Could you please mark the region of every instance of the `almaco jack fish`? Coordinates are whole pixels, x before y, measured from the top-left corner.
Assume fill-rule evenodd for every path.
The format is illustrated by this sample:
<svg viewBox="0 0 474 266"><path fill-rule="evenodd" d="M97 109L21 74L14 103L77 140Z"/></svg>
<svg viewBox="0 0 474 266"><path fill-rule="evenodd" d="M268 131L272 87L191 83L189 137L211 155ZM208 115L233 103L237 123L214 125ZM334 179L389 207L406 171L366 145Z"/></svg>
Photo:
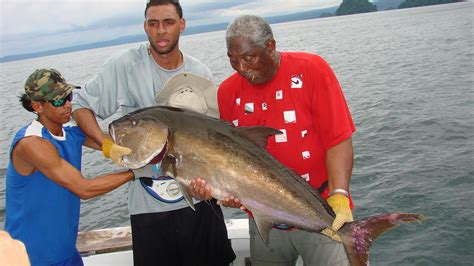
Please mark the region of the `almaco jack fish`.
<svg viewBox="0 0 474 266"><path fill-rule="evenodd" d="M133 153L124 157L125 164L131 168L139 168L149 163L156 157L162 158L161 168L164 173L178 180L182 192L189 204L193 207L187 186L191 180L197 177L203 177L211 187L213 198L223 199L227 196L234 196L240 199L242 204L252 212L261 236L266 242L273 223L282 223L311 232L319 232L326 228L330 228L335 215L330 207L310 185L295 173L284 166L270 155L264 148L268 136L279 134L278 130L265 127L249 127L235 128L223 121L190 111L169 107L150 107L133 112L111 123L109 127L109 133L117 144L131 148ZM402 222L412 222L424 219L423 215L404 213L390 213L372 216L346 224L336 233L341 237L351 265L367 265L369 248L372 241L387 230L397 226Z"/></svg>

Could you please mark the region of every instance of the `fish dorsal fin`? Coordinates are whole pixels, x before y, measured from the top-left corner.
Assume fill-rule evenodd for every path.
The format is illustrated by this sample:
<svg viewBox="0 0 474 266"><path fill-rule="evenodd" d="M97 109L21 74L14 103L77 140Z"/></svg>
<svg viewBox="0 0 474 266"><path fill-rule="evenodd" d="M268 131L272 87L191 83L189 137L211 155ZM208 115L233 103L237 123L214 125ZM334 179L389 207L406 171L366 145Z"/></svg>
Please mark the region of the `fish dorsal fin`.
<svg viewBox="0 0 474 266"><path fill-rule="evenodd" d="M178 175L176 167L176 157L171 154L167 154L163 159L161 165L161 171L166 175L176 179ZM188 188L178 181L177 183L180 191L184 197L189 206L195 211L195 207L192 198L188 189Z"/></svg>
<svg viewBox="0 0 474 266"><path fill-rule="evenodd" d="M255 213L252 213L254 218L254 220L257 226L258 231L261 237L268 246L269 242L269 235L271 228L272 230L273 225L272 221L265 216L262 216Z"/></svg>
<svg viewBox="0 0 474 266"><path fill-rule="evenodd" d="M274 135L280 134L284 133L279 130L270 127L256 126L252 126L250 127L242 127L236 128L240 135L246 138L257 145L263 148L265 148L267 144L267 139L268 137Z"/></svg>

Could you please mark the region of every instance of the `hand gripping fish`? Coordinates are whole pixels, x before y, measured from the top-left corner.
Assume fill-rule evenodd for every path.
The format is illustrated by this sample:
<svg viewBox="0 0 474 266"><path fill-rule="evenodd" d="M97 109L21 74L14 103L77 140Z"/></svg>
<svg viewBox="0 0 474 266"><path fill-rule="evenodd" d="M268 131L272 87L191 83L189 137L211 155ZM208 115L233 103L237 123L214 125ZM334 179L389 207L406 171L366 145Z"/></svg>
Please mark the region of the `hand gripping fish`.
<svg viewBox="0 0 474 266"><path fill-rule="evenodd" d="M302 230L317 232L330 227L335 216L331 208L312 186L272 157L264 148L268 137L280 133L278 130L265 127L247 127L235 128L221 120L183 109L157 106L139 110L129 114L109 124L109 133L117 144L131 148L133 153L123 158L123 162L130 168L138 168L146 165L159 155L162 159L161 166L162 172L176 179L180 185L180 189L190 206L194 207L187 187L193 178L203 177L211 187L213 197L221 200L228 196L234 196L240 199L241 203L253 213L261 237L268 243L270 231L273 223L283 223ZM369 248L373 240L387 230L397 226L402 222L411 222L425 219L422 215L406 213L387 213L373 216L345 224L337 233L341 238L351 265L367 265Z"/></svg>

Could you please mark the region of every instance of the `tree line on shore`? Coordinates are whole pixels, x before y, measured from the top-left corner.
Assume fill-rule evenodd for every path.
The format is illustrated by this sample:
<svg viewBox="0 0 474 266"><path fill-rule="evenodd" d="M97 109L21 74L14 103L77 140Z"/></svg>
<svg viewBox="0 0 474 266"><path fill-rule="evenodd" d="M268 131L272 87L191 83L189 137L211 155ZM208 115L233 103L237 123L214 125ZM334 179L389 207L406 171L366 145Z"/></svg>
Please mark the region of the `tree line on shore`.
<svg viewBox="0 0 474 266"><path fill-rule="evenodd" d="M343 0L343 1L336 11L334 15L340 16L341 15L345 15L361 13L372 12L378 11L377 6L383 4L387 4L383 2L388 0L380 0L373 3L369 2L369 0ZM459 0L411 0L397 1L391 2L400 2L396 8L400 9L405 8L417 7L422 6L444 4L458 2L464 2ZM324 13L322 16L330 16L331 14Z"/></svg>

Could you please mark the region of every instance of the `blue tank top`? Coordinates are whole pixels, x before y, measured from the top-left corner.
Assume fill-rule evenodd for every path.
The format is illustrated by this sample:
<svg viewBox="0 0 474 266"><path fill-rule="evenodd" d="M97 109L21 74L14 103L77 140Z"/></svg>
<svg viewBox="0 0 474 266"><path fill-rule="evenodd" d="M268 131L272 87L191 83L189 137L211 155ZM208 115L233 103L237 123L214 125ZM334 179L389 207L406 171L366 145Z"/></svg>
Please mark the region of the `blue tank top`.
<svg viewBox="0 0 474 266"><path fill-rule="evenodd" d="M56 183L37 170L29 176L24 176L18 173L13 166L11 159L12 150L16 143L27 136L38 136L50 141L56 148L61 158L67 161L80 171L81 167L82 147L85 137L78 127L67 124L63 126L63 137L58 137L53 135L37 121L33 121L32 123L20 129L17 133L13 141L9 152L10 156L6 177L6 201L5 230L10 233L12 237L21 240L25 244L32 265L47 265L63 261L77 254L76 243L80 211L80 198L65 188Z"/></svg>

